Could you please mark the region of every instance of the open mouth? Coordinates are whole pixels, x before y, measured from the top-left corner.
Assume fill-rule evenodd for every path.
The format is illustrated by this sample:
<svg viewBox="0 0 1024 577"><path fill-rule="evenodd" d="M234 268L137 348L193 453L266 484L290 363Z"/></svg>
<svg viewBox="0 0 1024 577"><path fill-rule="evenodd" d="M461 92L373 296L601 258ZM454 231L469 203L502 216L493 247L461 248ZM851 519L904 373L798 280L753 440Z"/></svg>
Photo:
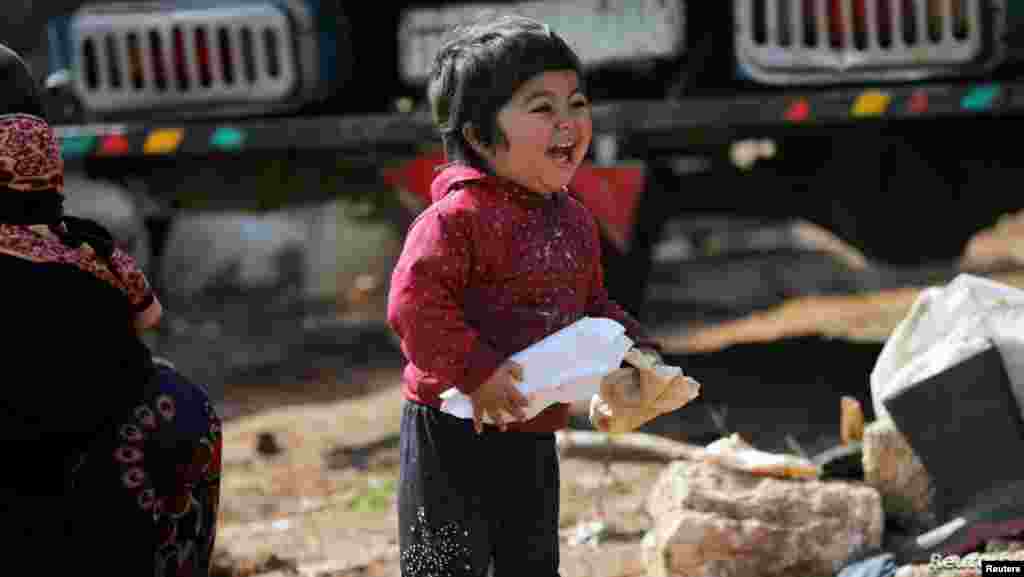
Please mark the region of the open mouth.
<svg viewBox="0 0 1024 577"><path fill-rule="evenodd" d="M552 147L548 150L548 155L555 159L556 161L567 164L571 164L573 161L574 152L576 147L574 143L571 143Z"/></svg>

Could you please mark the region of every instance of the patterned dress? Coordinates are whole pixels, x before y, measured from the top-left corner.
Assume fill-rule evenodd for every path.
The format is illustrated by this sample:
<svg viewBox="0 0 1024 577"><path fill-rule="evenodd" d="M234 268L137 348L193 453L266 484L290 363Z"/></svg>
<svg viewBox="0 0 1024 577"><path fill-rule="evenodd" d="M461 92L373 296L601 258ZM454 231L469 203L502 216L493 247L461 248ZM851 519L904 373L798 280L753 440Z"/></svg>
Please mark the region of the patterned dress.
<svg viewBox="0 0 1024 577"><path fill-rule="evenodd" d="M138 575L161 577L191 577L208 575L215 540L220 486L221 456L221 424L204 388L188 381L170 367L158 365L156 375L137 404L100 433L89 447L74 456L69 472L72 499L80 503L81 514L72 519L72 534L78 539L95 528L94 520L103 515L132 531L125 531L127 543L138 553L127 557L137 563ZM102 494L102 502L93 501Z"/></svg>
<svg viewBox="0 0 1024 577"><path fill-rule="evenodd" d="M110 234L98 224L62 215L63 166L53 131L42 118L21 114L0 115L0 325L4 331L0 399L0 455L6 465L0 483L0 551L9 567L32 567L31 574L59 575L95 572L104 576L157 577L207 576L216 535L221 465L221 424L205 388L188 380L170 366L156 363L137 333L135 322L157 306L150 285L132 258L117 248Z"/></svg>

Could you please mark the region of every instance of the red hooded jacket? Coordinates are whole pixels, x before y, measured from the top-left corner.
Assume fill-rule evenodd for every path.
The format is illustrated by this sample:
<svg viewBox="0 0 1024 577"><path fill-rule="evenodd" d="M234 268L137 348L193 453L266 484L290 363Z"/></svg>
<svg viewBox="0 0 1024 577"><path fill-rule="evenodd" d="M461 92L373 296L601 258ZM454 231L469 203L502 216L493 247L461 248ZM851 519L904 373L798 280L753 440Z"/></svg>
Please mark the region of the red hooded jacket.
<svg viewBox="0 0 1024 577"><path fill-rule="evenodd" d="M403 375L403 395L410 400L440 408L440 394L452 386L467 394L474 392L509 356L585 316L611 318L623 324L637 345L651 346L640 325L608 297L604 284L598 228L590 212L573 197L563 192L546 198L517 185L466 166L451 165L438 174L431 186L432 204L412 223L390 282L388 321L399 337L408 362ZM551 432L568 426L569 405L556 404L527 422L509 424L509 431Z"/></svg>

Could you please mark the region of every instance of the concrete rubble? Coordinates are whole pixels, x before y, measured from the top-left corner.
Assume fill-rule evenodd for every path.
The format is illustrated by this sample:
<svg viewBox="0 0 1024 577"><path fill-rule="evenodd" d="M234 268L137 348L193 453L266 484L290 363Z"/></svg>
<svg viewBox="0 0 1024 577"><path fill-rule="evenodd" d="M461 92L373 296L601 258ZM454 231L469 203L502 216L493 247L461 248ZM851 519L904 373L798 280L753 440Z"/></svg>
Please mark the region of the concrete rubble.
<svg viewBox="0 0 1024 577"><path fill-rule="evenodd" d="M867 425L864 432L863 457L865 482L879 491L887 516L905 525L913 527L932 527L936 521L932 507L933 493L931 480L923 465L903 436L890 419L879 419Z"/></svg>
<svg viewBox="0 0 1024 577"><path fill-rule="evenodd" d="M693 462L678 461L668 466L649 497L647 510L655 520L655 527L644 539L643 546L648 572L652 577L676 575L730 577L831 575L838 571L853 554L882 544L883 513L878 492L867 486L837 481L797 480L758 476L699 461Z"/></svg>

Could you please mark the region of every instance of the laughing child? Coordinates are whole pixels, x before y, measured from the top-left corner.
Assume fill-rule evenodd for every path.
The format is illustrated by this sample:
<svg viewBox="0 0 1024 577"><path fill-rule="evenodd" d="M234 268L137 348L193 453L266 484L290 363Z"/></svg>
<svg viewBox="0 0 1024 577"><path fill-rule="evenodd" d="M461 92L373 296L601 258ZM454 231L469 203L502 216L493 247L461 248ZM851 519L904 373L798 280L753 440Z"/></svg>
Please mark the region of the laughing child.
<svg viewBox="0 0 1024 577"><path fill-rule="evenodd" d="M591 109L583 82L580 60L564 40L542 23L515 15L484 20L454 30L434 60L428 91L433 116L443 138L448 164L438 173L431 186L432 203L411 226L391 280L388 316L408 361L403 376L404 405L400 433L399 527L402 577L436 575L483 576L491 564L497 577L554 577L559 575L559 468L554 432L568 425L569 405L555 404L528 421L522 419L527 400L515 388L520 369L508 357L584 316L611 318L623 324L638 346L652 347L639 324L609 298L604 285L598 228L591 213L568 192L570 181L586 155L592 136ZM475 408L472 422L440 412L440 394L452 386L469 396ZM488 415L496 425L483 424Z"/></svg>

